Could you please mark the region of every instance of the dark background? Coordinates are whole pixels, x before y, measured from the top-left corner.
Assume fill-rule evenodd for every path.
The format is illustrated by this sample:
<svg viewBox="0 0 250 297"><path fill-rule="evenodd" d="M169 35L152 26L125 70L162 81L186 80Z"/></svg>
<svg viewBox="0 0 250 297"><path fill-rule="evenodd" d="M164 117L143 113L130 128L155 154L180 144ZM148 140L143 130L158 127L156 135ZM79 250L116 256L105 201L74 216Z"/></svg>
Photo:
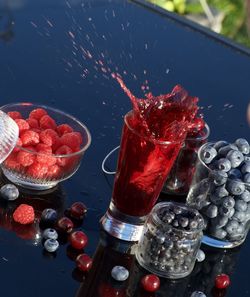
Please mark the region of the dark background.
<svg viewBox="0 0 250 297"><path fill-rule="evenodd" d="M56 194L44 195L29 194L24 196L40 211L47 206L53 206L61 211L75 201L82 200L90 210L82 227L89 237L90 242L86 250L92 256L99 240L99 219L108 207L112 189L112 177L105 177L101 170L101 163L106 154L119 143L124 114L131 108L129 100L109 74L103 72L95 62L101 59L113 71L120 72L129 88L138 96L143 96L141 86L147 79L151 90L154 94L169 92L175 84L182 84L191 94L199 97L205 118L211 129L211 140L225 139L231 141L239 137L249 138L249 129L246 119L246 111L250 96L250 60L249 55L179 22L130 2L122 1L86 1L74 0L34 1L14 0L5 5L0 2L0 105L13 102L30 101L54 106L76 116L86 124L92 135L92 143L83 159L83 163L78 172L58 189ZM72 275L75 265L66 255L66 245L62 246L53 259L44 256L41 244L34 245L34 240L23 240L19 235L27 230L16 231L4 224L2 214L0 234L0 264L1 296L7 297L54 296L74 296L80 284ZM248 268L250 264L249 239L247 239L240 252L232 278L232 283L227 296L250 296ZM112 171L115 167L116 153L108 163ZM82 48L89 51L93 58L84 58ZM14 206L2 205L3 213L9 212ZM167 291L158 296L168 296Z"/></svg>

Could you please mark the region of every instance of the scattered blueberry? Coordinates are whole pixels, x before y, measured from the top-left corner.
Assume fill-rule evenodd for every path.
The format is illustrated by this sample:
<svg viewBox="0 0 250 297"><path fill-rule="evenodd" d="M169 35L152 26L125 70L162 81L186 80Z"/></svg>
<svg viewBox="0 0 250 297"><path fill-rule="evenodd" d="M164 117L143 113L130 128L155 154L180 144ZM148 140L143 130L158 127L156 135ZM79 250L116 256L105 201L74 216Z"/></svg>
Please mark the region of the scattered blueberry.
<svg viewBox="0 0 250 297"><path fill-rule="evenodd" d="M196 260L199 262L201 262L205 260L205 253L200 249L199 249L196 256Z"/></svg>
<svg viewBox="0 0 250 297"><path fill-rule="evenodd" d="M212 163L210 162L216 157L217 153L216 149L210 146L205 147L201 152L201 155L202 161L206 164Z"/></svg>
<svg viewBox="0 0 250 297"><path fill-rule="evenodd" d="M56 240L58 238L58 234L56 230L51 228L48 228L44 230L43 235L42 235L45 240L48 239L52 239Z"/></svg>
<svg viewBox="0 0 250 297"><path fill-rule="evenodd" d="M44 209L41 215L41 221L45 223L54 224L56 221L58 216L57 211L51 208L46 208L48 209Z"/></svg>
<svg viewBox="0 0 250 297"><path fill-rule="evenodd" d="M121 266L114 266L111 272L112 277L116 280L119 281L124 281L128 278L129 274L129 272L125 267Z"/></svg>
<svg viewBox="0 0 250 297"><path fill-rule="evenodd" d="M44 247L46 251L50 252L54 252L59 248L59 244L57 240L53 239L47 239L44 243Z"/></svg>
<svg viewBox="0 0 250 297"><path fill-rule="evenodd" d="M222 171L227 172L231 169L231 162L229 160L225 158L222 158L218 160L216 164L217 168Z"/></svg>
<svg viewBox="0 0 250 297"><path fill-rule="evenodd" d="M0 195L6 200L11 201L16 200L19 196L19 191L17 187L15 185L11 184L5 184L5 185L1 187L0 191Z"/></svg>
<svg viewBox="0 0 250 297"><path fill-rule="evenodd" d="M198 291L194 291L191 295L190 297L206 297L206 294L202 293L204 292Z"/></svg>
<svg viewBox="0 0 250 297"><path fill-rule="evenodd" d="M244 154L249 154L250 150L250 148L249 144L247 140L242 138L240 138L235 141L235 145L238 147L239 151L243 153Z"/></svg>

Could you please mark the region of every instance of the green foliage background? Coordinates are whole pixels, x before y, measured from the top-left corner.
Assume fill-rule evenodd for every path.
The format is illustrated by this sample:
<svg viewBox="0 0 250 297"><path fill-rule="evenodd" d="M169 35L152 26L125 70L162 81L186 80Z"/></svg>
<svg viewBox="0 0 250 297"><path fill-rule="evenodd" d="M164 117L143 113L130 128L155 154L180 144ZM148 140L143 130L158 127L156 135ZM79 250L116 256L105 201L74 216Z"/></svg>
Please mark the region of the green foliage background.
<svg viewBox="0 0 250 297"><path fill-rule="evenodd" d="M207 0L207 4L208 4L210 8L215 8L215 9L224 13L224 18L222 23L222 27L221 34L222 34L250 48L250 32L247 31L247 21L246 2L247 0ZM167 10L178 13L183 15L192 14L200 14L204 12L200 3L199 0L148 0L148 1L161 7Z"/></svg>

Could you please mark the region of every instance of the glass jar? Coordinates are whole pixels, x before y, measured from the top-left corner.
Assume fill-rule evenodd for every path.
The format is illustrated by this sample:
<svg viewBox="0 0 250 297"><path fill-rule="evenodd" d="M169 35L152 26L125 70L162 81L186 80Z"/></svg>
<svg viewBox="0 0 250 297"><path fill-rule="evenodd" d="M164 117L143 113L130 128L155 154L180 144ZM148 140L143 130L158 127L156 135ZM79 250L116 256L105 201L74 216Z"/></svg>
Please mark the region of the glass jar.
<svg viewBox="0 0 250 297"><path fill-rule="evenodd" d="M243 243L248 233L250 222L250 184L244 183L240 179L231 177L229 179L229 174L217 169L213 169L207 166L202 160L202 154L208 147L212 147L215 143L206 143L199 150L195 173L187 199L187 204L199 210L204 217L205 225L204 237L202 242L213 247L224 248L232 248Z"/></svg>
<svg viewBox="0 0 250 297"><path fill-rule="evenodd" d="M197 160L197 156L199 148L205 143L206 143L210 133L209 127L206 123L204 129L197 134L193 135L192 134L188 134L183 147L182 147L174 164L163 187L162 192L169 194L181 195L185 195L188 193L192 180L195 170L195 165Z"/></svg>
<svg viewBox="0 0 250 297"><path fill-rule="evenodd" d="M190 274L193 269L198 251L200 246L203 233L204 222L202 217L198 211L182 204L170 202L163 202L157 204L153 209L144 226L143 235L138 244L138 248L136 252L136 257L140 265L149 271L163 277L174 279L182 278Z"/></svg>

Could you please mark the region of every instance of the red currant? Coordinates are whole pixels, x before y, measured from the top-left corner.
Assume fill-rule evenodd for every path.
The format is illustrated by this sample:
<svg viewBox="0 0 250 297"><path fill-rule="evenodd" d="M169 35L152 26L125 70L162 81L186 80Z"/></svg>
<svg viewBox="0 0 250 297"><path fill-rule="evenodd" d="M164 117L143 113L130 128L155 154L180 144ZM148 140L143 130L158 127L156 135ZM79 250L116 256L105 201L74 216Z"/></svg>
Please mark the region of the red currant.
<svg viewBox="0 0 250 297"><path fill-rule="evenodd" d="M82 219L84 215L85 215L87 211L87 207L81 202L75 202L75 204L74 202L70 208L70 215L74 218L78 219Z"/></svg>
<svg viewBox="0 0 250 297"><path fill-rule="evenodd" d="M90 257L86 254L80 254L76 259L76 264L77 266L81 271L86 272L90 270L92 266L93 261L92 261L91 257Z"/></svg>
<svg viewBox="0 0 250 297"><path fill-rule="evenodd" d="M154 292L158 290L160 286L160 281L159 277L153 274L149 274L145 276L144 276L141 281L141 284L144 290L150 292Z"/></svg>
<svg viewBox="0 0 250 297"><path fill-rule="evenodd" d="M228 275L224 274L219 274L221 275L217 275L215 279L215 287L219 289L223 289L227 288L230 284L230 279Z"/></svg>
<svg viewBox="0 0 250 297"><path fill-rule="evenodd" d="M72 233L71 232L69 239L71 246L76 249L83 249L87 245L88 239L87 235L84 232L80 231L76 231Z"/></svg>
<svg viewBox="0 0 250 297"><path fill-rule="evenodd" d="M59 230L64 232L69 233L71 232L74 226L72 221L68 218L66 217L62 217L62 218L58 220L57 225L57 226Z"/></svg>

